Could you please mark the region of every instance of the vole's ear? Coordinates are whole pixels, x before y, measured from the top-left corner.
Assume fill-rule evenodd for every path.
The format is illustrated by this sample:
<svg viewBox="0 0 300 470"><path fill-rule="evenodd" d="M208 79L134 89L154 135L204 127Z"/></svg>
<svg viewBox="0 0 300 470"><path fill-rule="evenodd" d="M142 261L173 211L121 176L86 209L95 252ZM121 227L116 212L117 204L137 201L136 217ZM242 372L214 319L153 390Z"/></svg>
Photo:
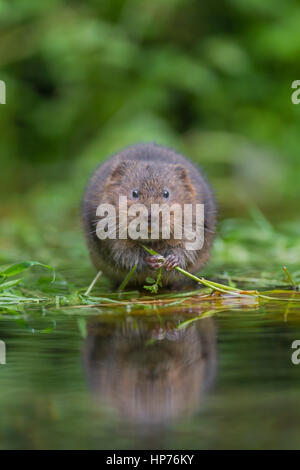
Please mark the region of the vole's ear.
<svg viewBox="0 0 300 470"><path fill-rule="evenodd" d="M195 195L195 191L193 185L191 181L188 173L184 166L180 164L176 164L175 166L174 164L174 171L176 178L177 179L184 185L185 189L189 192L191 196Z"/></svg>
<svg viewBox="0 0 300 470"><path fill-rule="evenodd" d="M118 180L119 182L120 177L124 176L128 170L132 163L130 160L124 160L116 163L116 164L112 170L111 177L111 181L115 181Z"/></svg>
<svg viewBox="0 0 300 470"><path fill-rule="evenodd" d="M186 169L181 165L180 164L176 164L175 166L174 164L174 171L177 178L178 178L182 181L186 181L188 179L188 175Z"/></svg>

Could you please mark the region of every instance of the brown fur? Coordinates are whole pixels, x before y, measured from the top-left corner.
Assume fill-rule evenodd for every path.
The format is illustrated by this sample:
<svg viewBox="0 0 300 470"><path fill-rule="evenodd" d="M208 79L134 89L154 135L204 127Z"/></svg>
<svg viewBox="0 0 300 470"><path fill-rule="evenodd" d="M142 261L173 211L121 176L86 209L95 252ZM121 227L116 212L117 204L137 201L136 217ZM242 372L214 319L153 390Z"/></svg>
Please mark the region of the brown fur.
<svg viewBox="0 0 300 470"><path fill-rule="evenodd" d="M117 283L121 282L132 267L136 264L137 268L135 274L131 280L131 284L143 285L147 276L153 276L153 272L144 260L147 254L141 245L141 240L113 240L109 239L99 240L96 234L96 226L99 219L96 216L96 210L100 203L109 203L118 206L118 199L119 195L127 196L128 205L140 203L149 208L151 204L189 204L204 203L205 209L205 241L202 250L186 250L184 246L184 240L177 240L173 238L169 240L149 240L143 244L147 244L162 255L176 254L179 259L179 266L191 272L196 272L204 266L208 259L215 232L216 210L215 202L211 189L198 168L183 156L171 149L153 144L137 144L122 151L113 156L97 168L89 181L85 194L82 209L82 217L85 234L92 261L97 270L101 270ZM173 285L186 279L175 270L168 272L164 270L163 275L164 285ZM141 192L138 200L133 200L130 195L135 188ZM163 189L168 189L170 196L167 202L161 199ZM171 233L175 221L171 219Z"/></svg>

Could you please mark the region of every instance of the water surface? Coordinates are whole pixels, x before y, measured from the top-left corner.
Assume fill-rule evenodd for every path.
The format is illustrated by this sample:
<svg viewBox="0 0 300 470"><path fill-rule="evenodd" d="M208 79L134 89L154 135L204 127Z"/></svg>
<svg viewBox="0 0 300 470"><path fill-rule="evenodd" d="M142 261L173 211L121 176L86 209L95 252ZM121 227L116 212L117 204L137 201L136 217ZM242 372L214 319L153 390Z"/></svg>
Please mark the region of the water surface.
<svg viewBox="0 0 300 470"><path fill-rule="evenodd" d="M1 401L0 448L5 449L145 449L300 448L300 367L291 362L293 340L300 339L300 304L270 303L263 306L226 306L216 315L196 320L178 328L183 321L196 317L204 308L196 305L186 309L179 305L162 310L158 308L134 315L123 308L101 310L79 309L75 315L67 310L52 310L41 315L39 311L28 313L25 319L16 320L2 319L0 324L1 338L7 345L7 365L0 365L0 397Z"/></svg>

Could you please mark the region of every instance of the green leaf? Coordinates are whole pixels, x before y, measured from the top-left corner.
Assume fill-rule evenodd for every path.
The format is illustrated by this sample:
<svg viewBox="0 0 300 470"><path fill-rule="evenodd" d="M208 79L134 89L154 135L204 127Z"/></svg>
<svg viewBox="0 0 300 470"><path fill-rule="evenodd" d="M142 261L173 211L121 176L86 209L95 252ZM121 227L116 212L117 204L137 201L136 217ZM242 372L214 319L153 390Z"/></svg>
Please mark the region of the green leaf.
<svg viewBox="0 0 300 470"><path fill-rule="evenodd" d="M19 279L18 279L10 281L0 284L0 292L10 288L21 283L23 279L23 278Z"/></svg>
<svg viewBox="0 0 300 470"><path fill-rule="evenodd" d="M55 279L55 272L53 268L51 266L40 263L36 261L27 261L25 262L19 263L12 265L4 270L0 271L0 276L5 277L11 277L24 271L32 267L33 266L40 266L45 268L51 271L53 275L52 280L53 283Z"/></svg>

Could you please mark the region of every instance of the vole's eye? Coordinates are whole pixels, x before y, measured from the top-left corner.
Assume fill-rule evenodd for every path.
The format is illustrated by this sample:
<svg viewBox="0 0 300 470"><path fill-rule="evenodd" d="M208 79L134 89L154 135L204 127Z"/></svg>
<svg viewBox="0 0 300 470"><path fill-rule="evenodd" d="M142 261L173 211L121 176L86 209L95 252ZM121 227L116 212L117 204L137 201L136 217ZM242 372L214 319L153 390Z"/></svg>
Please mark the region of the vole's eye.
<svg viewBox="0 0 300 470"><path fill-rule="evenodd" d="M168 198L169 196L169 192L167 190L163 190L163 196L164 198Z"/></svg>
<svg viewBox="0 0 300 470"><path fill-rule="evenodd" d="M137 190L133 190L132 193L132 197L134 198L138 198L139 196L139 191Z"/></svg>

